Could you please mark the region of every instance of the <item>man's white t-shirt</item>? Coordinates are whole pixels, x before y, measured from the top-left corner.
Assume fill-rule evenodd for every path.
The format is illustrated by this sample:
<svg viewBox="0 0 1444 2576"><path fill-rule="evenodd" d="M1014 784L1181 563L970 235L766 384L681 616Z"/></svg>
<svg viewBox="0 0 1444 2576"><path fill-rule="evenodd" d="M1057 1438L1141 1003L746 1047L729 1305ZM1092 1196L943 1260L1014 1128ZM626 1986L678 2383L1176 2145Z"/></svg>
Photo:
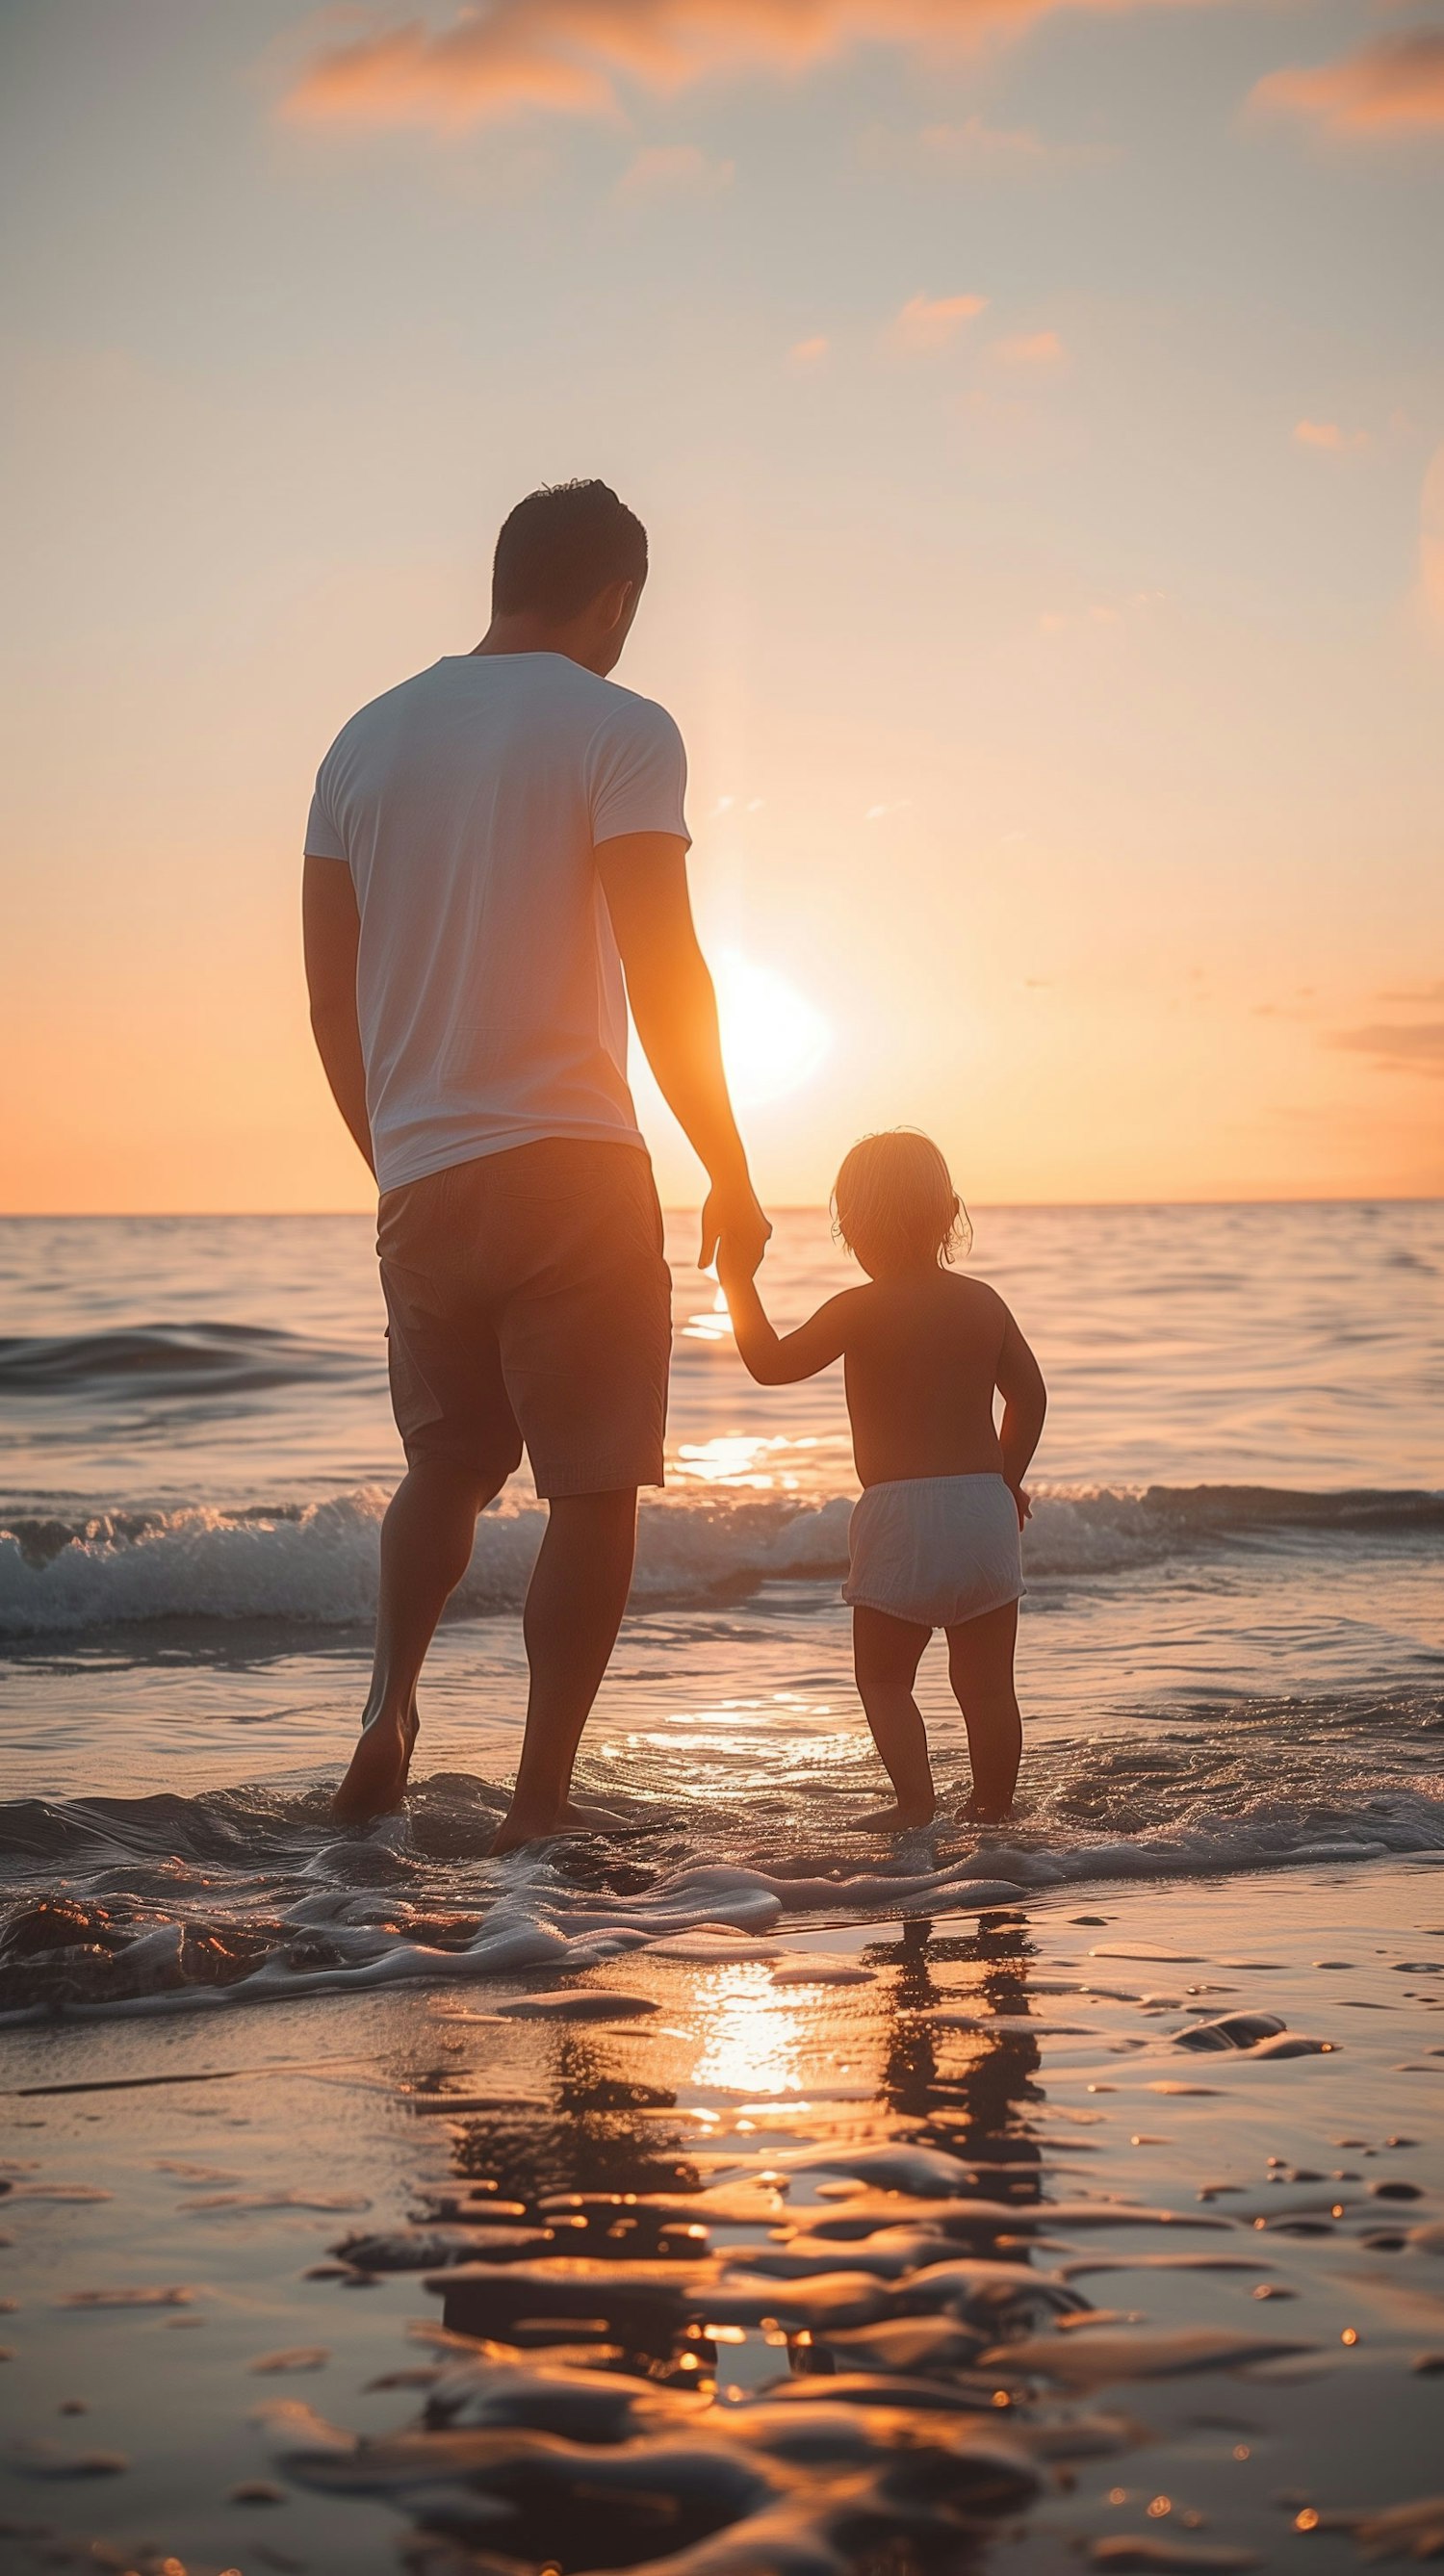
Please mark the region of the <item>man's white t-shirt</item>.
<svg viewBox="0 0 1444 2576"><path fill-rule="evenodd" d="M551 1137L641 1143L626 1075L627 1009L620 959L594 861L595 844L638 831L686 837L685 754L677 726L664 709L554 653L449 656L363 708L342 730L319 769L305 852L348 864L359 905L358 1014L378 1183L382 1192L464 1161Z"/></svg>

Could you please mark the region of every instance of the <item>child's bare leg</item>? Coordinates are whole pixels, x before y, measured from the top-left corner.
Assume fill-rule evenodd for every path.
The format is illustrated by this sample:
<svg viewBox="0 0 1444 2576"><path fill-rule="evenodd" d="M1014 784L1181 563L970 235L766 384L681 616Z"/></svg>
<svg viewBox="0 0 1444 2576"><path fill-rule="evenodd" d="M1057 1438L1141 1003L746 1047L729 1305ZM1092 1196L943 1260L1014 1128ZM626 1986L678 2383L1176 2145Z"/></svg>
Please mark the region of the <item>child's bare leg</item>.
<svg viewBox="0 0 1444 2576"><path fill-rule="evenodd" d="M962 1817L967 1821L996 1822L1010 1814L1022 1750L1021 1720L1014 1685L1014 1656L1018 1610L1015 1602L947 1630L950 1682L965 1719L974 1785Z"/></svg>
<svg viewBox="0 0 1444 2576"><path fill-rule="evenodd" d="M931 1821L936 1804L923 1719L913 1696L913 1682L932 1630L893 1617L874 1608L857 1605L853 1613L854 1661L857 1686L875 1743L895 1791L896 1805L858 1818L859 1826L902 1831Z"/></svg>

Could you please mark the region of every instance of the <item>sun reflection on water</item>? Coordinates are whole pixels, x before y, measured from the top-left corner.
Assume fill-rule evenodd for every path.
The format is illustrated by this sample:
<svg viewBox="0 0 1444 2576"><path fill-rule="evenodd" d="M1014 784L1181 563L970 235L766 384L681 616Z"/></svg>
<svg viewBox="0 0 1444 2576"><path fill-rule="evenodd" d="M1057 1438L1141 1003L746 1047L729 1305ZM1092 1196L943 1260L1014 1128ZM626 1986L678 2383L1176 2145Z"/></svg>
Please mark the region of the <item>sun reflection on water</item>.
<svg viewBox="0 0 1444 2576"><path fill-rule="evenodd" d="M682 1329L682 1338L715 1343L727 1342L731 1336L730 1314L725 1291L718 1284L710 1307L689 1317Z"/></svg>
<svg viewBox="0 0 1444 2576"><path fill-rule="evenodd" d="M821 1445L816 1438L793 1439L729 1433L698 1442L678 1444L676 1471L678 1477L696 1482L765 1491L798 1491L801 1481L797 1472L763 1463L778 1458L778 1453L812 1451Z"/></svg>
<svg viewBox="0 0 1444 2576"><path fill-rule="evenodd" d="M711 1972L700 1987L698 2021L706 2040L693 2071L693 2083L743 2093L782 2093L796 2089L807 2032L806 2020L773 1985L765 1963L739 1963Z"/></svg>

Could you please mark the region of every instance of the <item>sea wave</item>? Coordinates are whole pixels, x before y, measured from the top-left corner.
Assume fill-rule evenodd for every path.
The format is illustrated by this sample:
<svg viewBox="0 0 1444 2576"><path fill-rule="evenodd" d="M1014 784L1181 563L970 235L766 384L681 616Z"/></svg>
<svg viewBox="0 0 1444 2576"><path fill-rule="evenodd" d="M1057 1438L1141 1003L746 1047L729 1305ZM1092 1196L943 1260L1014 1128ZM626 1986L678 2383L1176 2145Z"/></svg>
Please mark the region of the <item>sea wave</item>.
<svg viewBox="0 0 1444 2576"><path fill-rule="evenodd" d="M379 1373L376 1358L337 1345L278 1329L213 1321L160 1324L73 1335L0 1336L0 1398L193 1398L214 1395L234 1396Z"/></svg>
<svg viewBox="0 0 1444 2576"><path fill-rule="evenodd" d="M847 1800L828 1801L832 1823L820 1823L816 1793L775 1795L763 1853L753 1806L719 1803L700 1782L693 1801L634 1800L614 1837L536 1846L497 1862L486 1857L506 1791L467 1773L439 1773L415 1783L404 1813L338 1837L323 1786L307 1782L154 1796L17 1801L0 1809L0 2021L69 2013L168 2011L390 1985L568 1972L681 1937L715 1940L717 1959L775 1933L911 1914L972 1915L1092 1882L1143 1883L1405 1855L1444 1863L1444 1799L1435 1756L1440 1712L1430 1697L1313 1705L1301 1730L1298 1702L1254 1705L1216 1723L1203 1751L1190 1732L1158 1740L1141 1766L1134 1746L1077 1738L1050 1744L1017 1820L988 1834L943 1824L883 1849L862 1838L848 1860Z"/></svg>
<svg viewBox="0 0 1444 2576"><path fill-rule="evenodd" d="M23 1638L177 1619L341 1625L369 1620L375 1606L378 1530L388 1497L370 1486L328 1500L227 1510L201 1506L68 1517L13 1511L0 1518L0 1637ZM1419 1543L1444 1535L1444 1495L1414 1491L1358 1490L1318 1493L1230 1486L1153 1487L1141 1492L1100 1489L1038 1496L1023 1547L1030 1583L1110 1574L1229 1547L1317 1543L1334 1535ZM770 1582L835 1580L846 1569L850 1496L813 1497L680 1486L642 1504L635 1597L642 1606L702 1606L748 1597ZM455 1607L473 1615L515 1610L523 1598L546 1518L541 1504L509 1496L484 1514Z"/></svg>

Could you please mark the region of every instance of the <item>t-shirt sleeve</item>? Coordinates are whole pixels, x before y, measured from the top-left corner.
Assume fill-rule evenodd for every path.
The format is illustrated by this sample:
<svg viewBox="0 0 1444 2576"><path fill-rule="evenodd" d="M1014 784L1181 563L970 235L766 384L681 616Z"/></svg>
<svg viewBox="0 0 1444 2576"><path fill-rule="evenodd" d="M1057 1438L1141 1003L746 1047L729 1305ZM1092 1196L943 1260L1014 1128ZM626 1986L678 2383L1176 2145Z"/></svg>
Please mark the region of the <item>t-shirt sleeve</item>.
<svg viewBox="0 0 1444 2576"><path fill-rule="evenodd" d="M686 754L679 728L666 710L651 701L636 698L621 715L611 718L594 743L589 795L593 844L639 832L667 833L691 842L685 815Z"/></svg>
<svg viewBox="0 0 1444 2576"><path fill-rule="evenodd" d="M346 861L348 856L342 835L333 814L330 790L330 755L317 774L304 843L304 855Z"/></svg>

